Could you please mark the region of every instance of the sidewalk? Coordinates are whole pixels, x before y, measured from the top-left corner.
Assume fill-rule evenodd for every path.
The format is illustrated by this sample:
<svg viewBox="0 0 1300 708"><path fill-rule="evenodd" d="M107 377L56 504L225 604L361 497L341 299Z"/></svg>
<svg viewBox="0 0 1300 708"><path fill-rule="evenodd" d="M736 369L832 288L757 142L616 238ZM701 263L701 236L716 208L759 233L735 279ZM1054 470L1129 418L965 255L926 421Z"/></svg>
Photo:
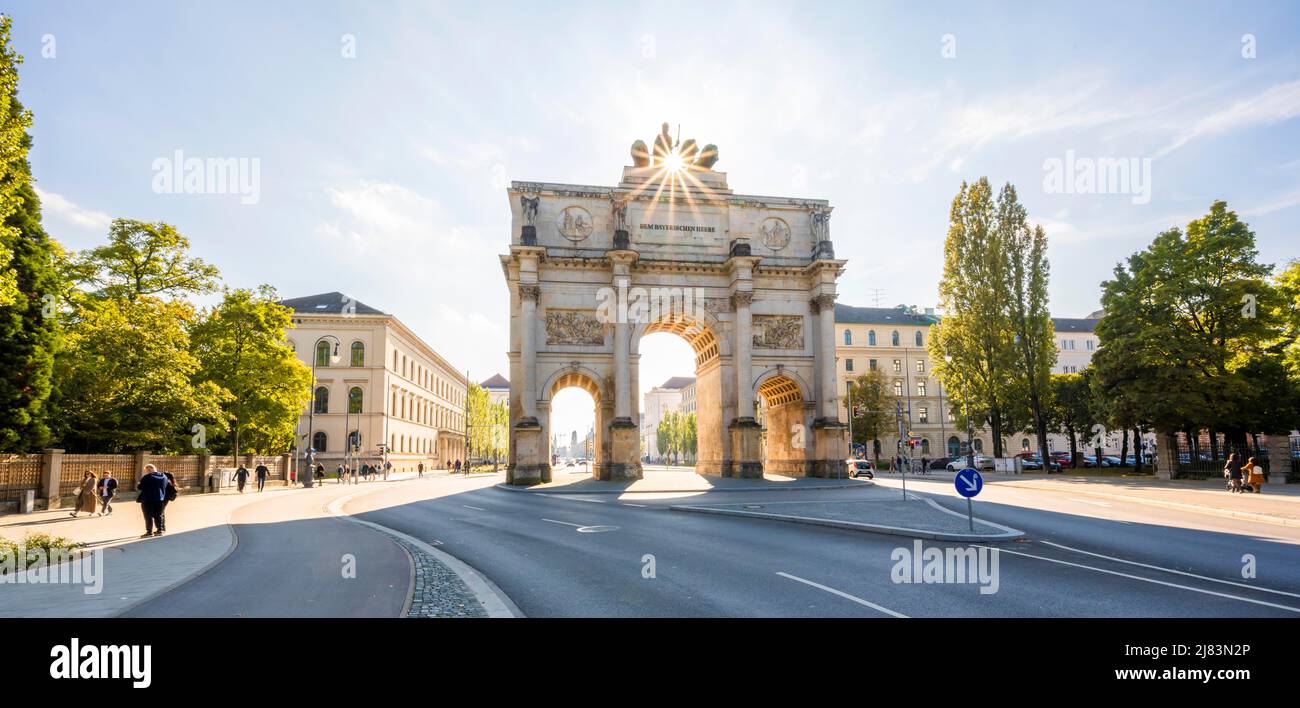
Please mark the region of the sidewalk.
<svg viewBox="0 0 1300 708"><path fill-rule="evenodd" d="M0 617L109 617L121 614L146 599L184 583L225 558L236 547L237 539L228 522L233 511L247 505L294 495L317 494L323 504L340 493L367 489L375 484L340 485L331 480L310 490L300 487L269 487L259 494L254 484L243 494L228 489L216 494L183 494L167 508L167 534L142 540L144 525L139 505L132 500L115 502L113 515L72 518L69 509L56 509L25 515L13 514L0 516L0 537L19 542L29 533L46 533L85 543L88 549L101 549L103 562L99 570L99 591L88 584L32 584L0 583ZM416 476L412 474L390 475L390 482Z"/></svg>
<svg viewBox="0 0 1300 708"><path fill-rule="evenodd" d="M737 516L822 526L891 535L946 541L988 541L1011 540L1024 535L1022 531L975 518L972 523L966 515L953 512L926 498L914 496L904 500L899 492L878 487L871 490L870 499L863 499L864 494L856 494L853 500L823 501L768 501L757 499L750 503L672 505L671 510Z"/></svg>

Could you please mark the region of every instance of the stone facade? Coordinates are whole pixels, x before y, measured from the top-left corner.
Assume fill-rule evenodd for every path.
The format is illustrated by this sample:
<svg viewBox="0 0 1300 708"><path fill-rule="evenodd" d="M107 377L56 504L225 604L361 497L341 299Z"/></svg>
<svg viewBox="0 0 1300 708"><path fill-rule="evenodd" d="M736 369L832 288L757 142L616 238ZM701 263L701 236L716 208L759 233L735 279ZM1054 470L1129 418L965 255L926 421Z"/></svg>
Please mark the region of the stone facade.
<svg viewBox="0 0 1300 708"><path fill-rule="evenodd" d="M699 425L698 473L749 477L763 474L766 450L781 450L782 470L792 474L842 475L848 444L837 401L833 304L844 261L834 259L829 237L829 203L819 200L734 195L725 174L700 165L717 160L714 148L709 159L675 171L633 150L638 166L625 167L617 187L515 181L507 191L513 218L511 248L500 260L510 294L511 447L508 480L519 485L550 480L550 403L555 393L568 385L587 389L596 403L594 476L603 479L640 478L639 342L647 333L672 332L691 344L696 360L694 401ZM755 418L766 404L768 420L779 414L782 426L763 429ZM794 399L767 400L767 391L796 391Z"/></svg>

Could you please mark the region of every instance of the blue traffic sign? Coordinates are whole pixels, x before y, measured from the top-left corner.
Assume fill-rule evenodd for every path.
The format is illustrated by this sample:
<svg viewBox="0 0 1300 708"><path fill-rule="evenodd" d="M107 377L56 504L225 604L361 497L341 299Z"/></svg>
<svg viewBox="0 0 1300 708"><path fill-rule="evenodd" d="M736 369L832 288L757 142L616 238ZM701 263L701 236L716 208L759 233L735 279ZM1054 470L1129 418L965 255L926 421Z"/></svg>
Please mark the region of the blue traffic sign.
<svg viewBox="0 0 1300 708"><path fill-rule="evenodd" d="M976 469L967 467L958 472L954 480L956 490L962 497L971 498L977 496L982 489L982 477Z"/></svg>

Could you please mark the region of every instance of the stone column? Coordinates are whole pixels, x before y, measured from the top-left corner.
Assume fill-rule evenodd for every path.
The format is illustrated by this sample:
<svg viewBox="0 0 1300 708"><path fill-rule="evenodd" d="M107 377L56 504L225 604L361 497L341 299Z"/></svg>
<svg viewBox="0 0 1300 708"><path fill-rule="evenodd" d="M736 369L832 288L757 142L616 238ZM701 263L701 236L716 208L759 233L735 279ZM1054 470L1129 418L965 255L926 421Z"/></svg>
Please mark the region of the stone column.
<svg viewBox="0 0 1300 708"><path fill-rule="evenodd" d="M59 508L62 459L64 453L63 449L44 449L42 456L42 471L40 496L46 499L46 509Z"/></svg>
<svg viewBox="0 0 1300 708"><path fill-rule="evenodd" d="M754 421L754 394L752 386L752 326L751 305L753 297L753 290L737 290L732 296L735 313L735 325L736 337L734 342L737 380L737 421Z"/></svg>
<svg viewBox="0 0 1300 708"><path fill-rule="evenodd" d="M1157 453L1156 479L1169 480L1175 478L1178 462L1178 452L1176 447L1173 434L1166 431L1156 430Z"/></svg>
<svg viewBox="0 0 1300 708"><path fill-rule="evenodd" d="M823 294L815 297L812 302L813 310L819 315L818 342L816 357L816 366L821 385L822 393L819 409L820 417L828 422L838 420L835 344L834 295Z"/></svg>
<svg viewBox="0 0 1300 708"><path fill-rule="evenodd" d="M536 423L536 358L537 354L536 339L536 308L540 293L540 286L535 284L520 284L519 289L521 308L521 373L520 390L523 418L520 422L531 421Z"/></svg>
<svg viewBox="0 0 1300 708"><path fill-rule="evenodd" d="M634 395L630 389L630 358L629 354L630 344L629 337L630 327L625 318L619 318L614 327L613 342L615 365L615 423L625 421L631 424L631 397Z"/></svg>

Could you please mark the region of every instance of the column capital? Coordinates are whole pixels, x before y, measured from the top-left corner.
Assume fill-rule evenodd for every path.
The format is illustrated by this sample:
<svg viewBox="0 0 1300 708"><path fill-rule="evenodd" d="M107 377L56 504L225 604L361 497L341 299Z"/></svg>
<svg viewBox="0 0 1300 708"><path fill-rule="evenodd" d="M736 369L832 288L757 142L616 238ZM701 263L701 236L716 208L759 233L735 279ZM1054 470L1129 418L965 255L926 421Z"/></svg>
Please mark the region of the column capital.
<svg viewBox="0 0 1300 708"><path fill-rule="evenodd" d="M831 294L823 294L813 297L809 302L815 314L825 310L833 310L835 302L835 295Z"/></svg>
<svg viewBox="0 0 1300 708"><path fill-rule="evenodd" d="M535 302L540 298L540 286L536 284L521 284L519 287L519 293L521 300L529 300Z"/></svg>
<svg viewBox="0 0 1300 708"><path fill-rule="evenodd" d="M751 305L754 295L752 291L745 290L732 293L731 298L731 303L734 308L738 309L742 307L747 308Z"/></svg>

